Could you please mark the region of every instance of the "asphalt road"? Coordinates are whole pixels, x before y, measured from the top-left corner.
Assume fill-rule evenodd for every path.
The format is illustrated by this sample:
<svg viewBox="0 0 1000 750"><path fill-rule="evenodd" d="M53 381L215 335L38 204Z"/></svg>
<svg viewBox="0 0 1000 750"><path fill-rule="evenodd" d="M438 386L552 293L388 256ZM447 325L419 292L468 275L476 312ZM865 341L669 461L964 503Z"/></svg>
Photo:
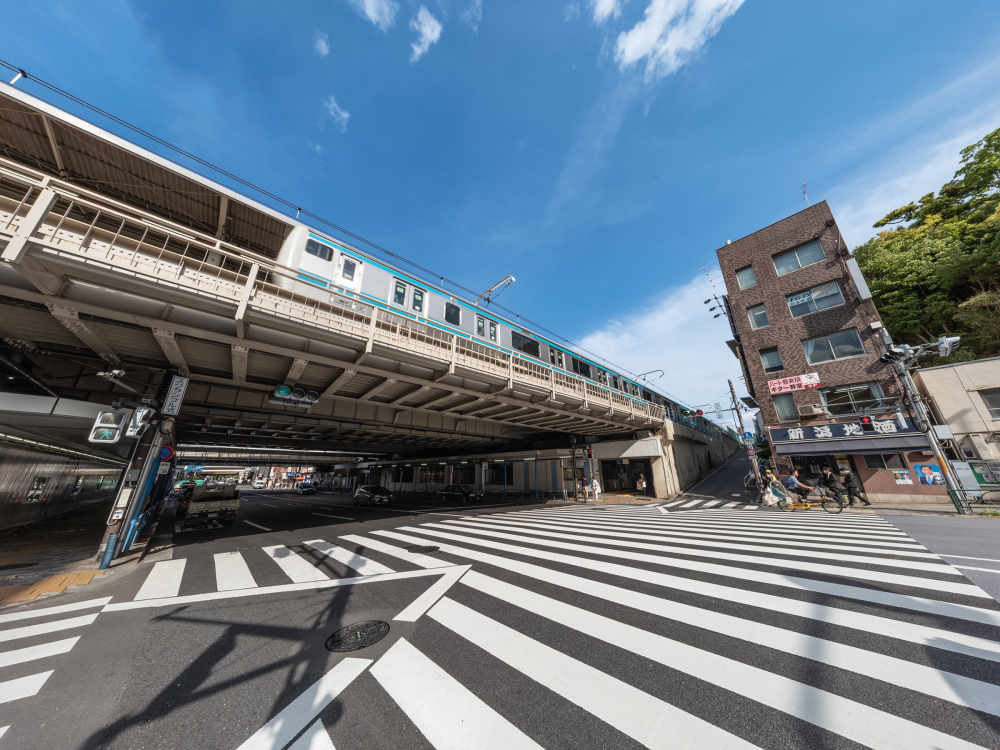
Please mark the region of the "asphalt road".
<svg viewBox="0 0 1000 750"><path fill-rule="evenodd" d="M948 564L878 516L774 513L744 504L706 508L535 506L468 509L460 507L356 508L343 496L250 492L235 527L164 535L144 563L125 576L23 607L0 610L0 729L0 750L45 748L308 750L379 748L963 748L1000 746L1000 605ZM385 639L350 653L331 652L324 644L335 631L368 619L389 624Z"/></svg>

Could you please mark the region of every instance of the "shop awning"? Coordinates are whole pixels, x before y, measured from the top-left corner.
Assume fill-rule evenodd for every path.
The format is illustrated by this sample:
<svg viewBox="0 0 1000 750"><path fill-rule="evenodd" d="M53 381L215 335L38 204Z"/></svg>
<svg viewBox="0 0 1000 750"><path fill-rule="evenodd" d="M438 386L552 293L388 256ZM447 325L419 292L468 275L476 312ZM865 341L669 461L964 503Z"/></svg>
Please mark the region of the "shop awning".
<svg viewBox="0 0 1000 750"><path fill-rule="evenodd" d="M878 437L825 440L808 440L778 443L774 444L774 452L778 455L793 455L798 456L844 454L870 454L929 450L930 446L925 437L919 433L909 435L885 436Z"/></svg>

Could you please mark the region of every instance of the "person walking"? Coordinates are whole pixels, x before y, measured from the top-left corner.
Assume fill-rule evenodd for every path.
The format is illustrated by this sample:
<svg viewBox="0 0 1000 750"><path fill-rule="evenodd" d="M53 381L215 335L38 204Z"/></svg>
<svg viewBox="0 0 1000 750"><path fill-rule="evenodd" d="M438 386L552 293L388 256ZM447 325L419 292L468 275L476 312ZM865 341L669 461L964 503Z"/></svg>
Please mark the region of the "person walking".
<svg viewBox="0 0 1000 750"><path fill-rule="evenodd" d="M646 484L643 474L640 473L637 478L636 485L637 490L641 495L645 496Z"/></svg>
<svg viewBox="0 0 1000 750"><path fill-rule="evenodd" d="M855 474L849 470L843 475L842 480L847 492L850 507L855 505L854 499L856 498L862 502L866 507L872 504L864 497L860 494L861 486Z"/></svg>
<svg viewBox="0 0 1000 750"><path fill-rule="evenodd" d="M799 495L801 499L806 499L814 487L806 484L799 481L799 473L797 469L794 469L791 474L782 480L781 484L791 491Z"/></svg>
<svg viewBox="0 0 1000 750"><path fill-rule="evenodd" d="M599 501L599 497L601 490L600 486L596 477L593 477L591 483L591 489L594 495L595 501Z"/></svg>
<svg viewBox="0 0 1000 750"><path fill-rule="evenodd" d="M834 474L829 466L824 466L820 468L823 473L818 483L825 487L828 492L833 494L837 499L842 501L843 497L847 495L847 489L841 482L838 476Z"/></svg>

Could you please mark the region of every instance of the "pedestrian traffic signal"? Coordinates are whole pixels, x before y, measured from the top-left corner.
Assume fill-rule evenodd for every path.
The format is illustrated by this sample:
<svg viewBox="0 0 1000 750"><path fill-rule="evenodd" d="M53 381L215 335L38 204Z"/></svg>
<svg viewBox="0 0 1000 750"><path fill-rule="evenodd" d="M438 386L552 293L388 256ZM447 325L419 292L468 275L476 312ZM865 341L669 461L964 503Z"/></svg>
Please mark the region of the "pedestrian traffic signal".
<svg viewBox="0 0 1000 750"><path fill-rule="evenodd" d="M155 413L155 409L148 407L137 407L133 413L132 417L126 430L126 437L134 438L142 435L148 428Z"/></svg>
<svg viewBox="0 0 1000 750"><path fill-rule="evenodd" d="M593 457L593 452L591 448L587 447L586 451L586 455L588 459L592 459Z"/></svg>
<svg viewBox="0 0 1000 750"><path fill-rule="evenodd" d="M94 443L117 443L120 439L128 417L128 412L115 410L100 411L90 431L88 441Z"/></svg>
<svg viewBox="0 0 1000 750"><path fill-rule="evenodd" d="M863 416L858 419L862 432L871 433L877 432L876 431L875 423L873 418L869 416Z"/></svg>
<svg viewBox="0 0 1000 750"><path fill-rule="evenodd" d="M959 347L960 337L956 336L952 337L941 336L937 341L938 351L938 356L947 357Z"/></svg>

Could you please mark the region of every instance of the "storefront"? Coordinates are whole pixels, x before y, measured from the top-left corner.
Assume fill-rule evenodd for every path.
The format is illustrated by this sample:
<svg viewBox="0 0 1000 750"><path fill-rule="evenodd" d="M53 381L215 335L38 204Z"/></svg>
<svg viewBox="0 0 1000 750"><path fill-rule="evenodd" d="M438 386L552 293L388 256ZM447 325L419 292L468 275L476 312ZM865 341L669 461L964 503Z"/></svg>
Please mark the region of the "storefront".
<svg viewBox="0 0 1000 750"><path fill-rule="evenodd" d="M789 428L768 428L769 439L772 446L775 465L779 478L798 468L802 480L810 484L822 474L822 467L827 466L841 474L852 471L860 481L867 496L874 502L901 502L926 503L948 498L943 472L930 448L928 441L907 417L902 423L895 419L874 420L874 432L864 432L858 422L853 422Z"/></svg>

